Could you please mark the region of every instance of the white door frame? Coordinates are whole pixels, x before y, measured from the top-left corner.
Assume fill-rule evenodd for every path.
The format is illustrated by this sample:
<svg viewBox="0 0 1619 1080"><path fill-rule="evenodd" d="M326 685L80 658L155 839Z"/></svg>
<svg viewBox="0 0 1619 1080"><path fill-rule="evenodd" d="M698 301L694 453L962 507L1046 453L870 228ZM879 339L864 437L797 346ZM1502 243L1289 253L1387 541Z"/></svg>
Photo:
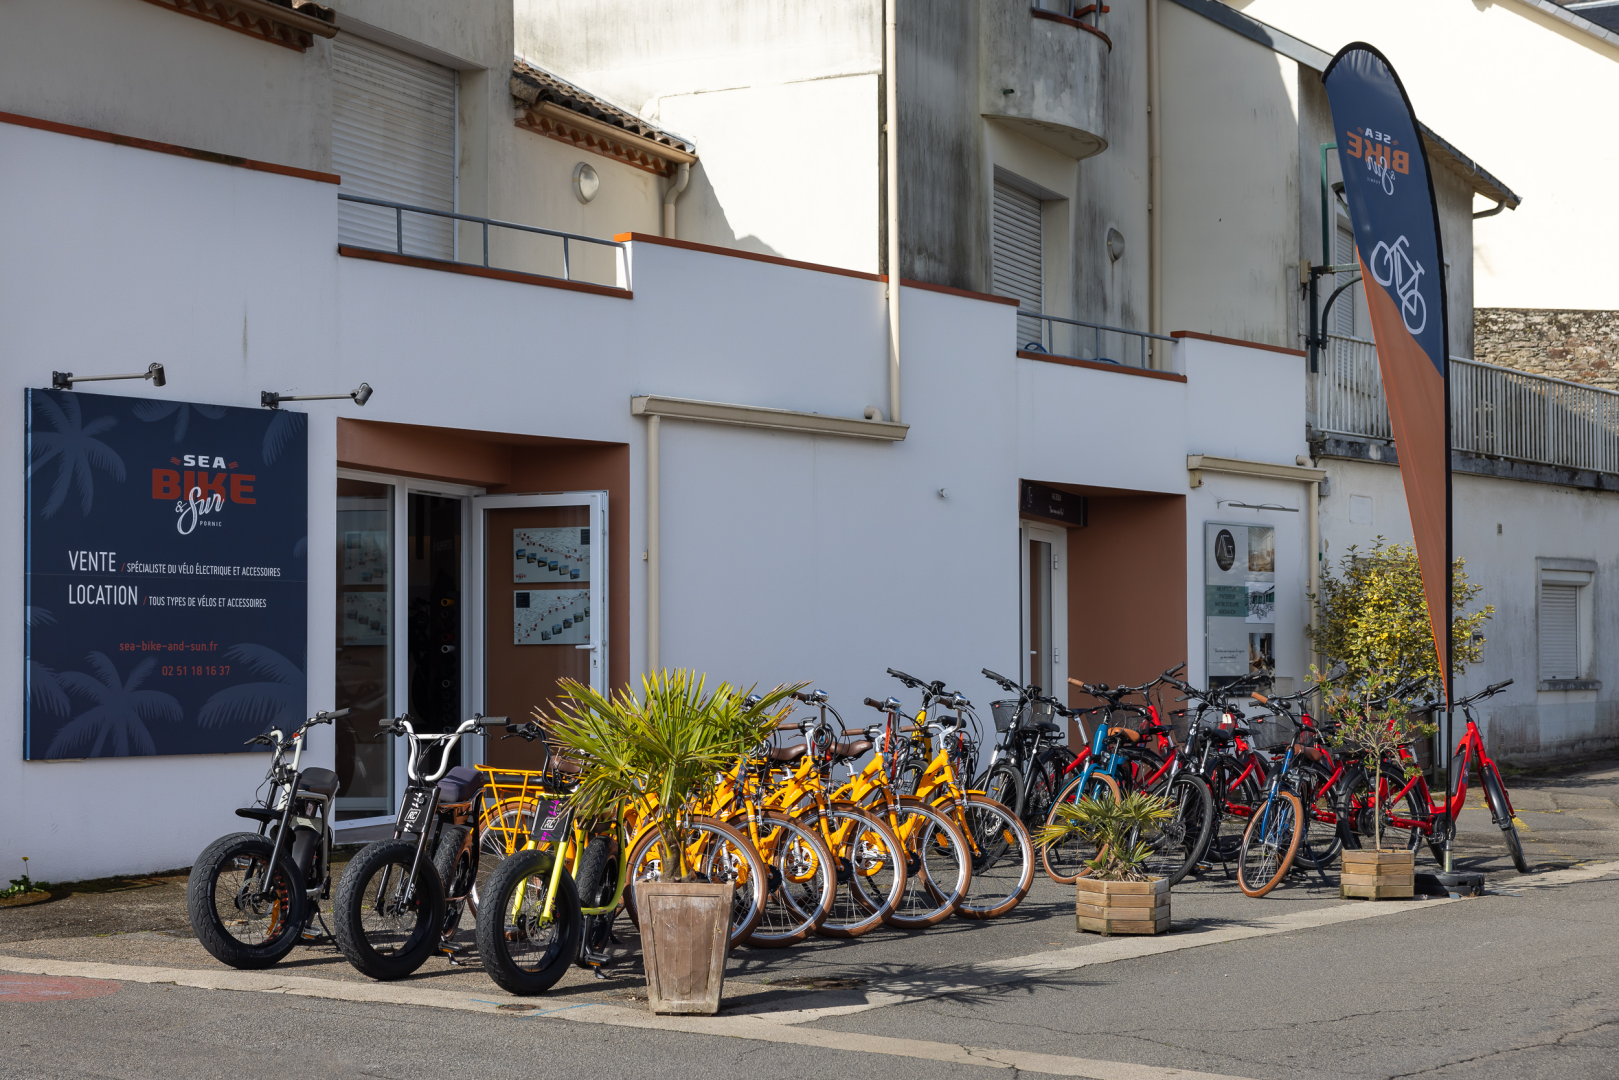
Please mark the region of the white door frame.
<svg viewBox="0 0 1619 1080"><path fill-rule="evenodd" d="M407 711L409 694L408 626L408 577L409 495L413 493L436 495L462 499L462 536L469 536L473 517L470 500L483 494L484 488L371 471L342 468L336 470L337 477L393 486L393 549L391 566L391 631L394 650L390 697L396 712ZM389 797L397 796L405 784L409 749L405 739L395 739L392 757L393 774ZM396 814L392 807L384 815L342 820L340 827L346 829L394 823ZM463 712L467 712L472 671L464 649L461 676ZM473 565L472 546L463 544L462 583L471 582ZM463 621L481 615L482 593L463 606Z"/></svg>
<svg viewBox="0 0 1619 1080"><path fill-rule="evenodd" d="M591 652L590 686L596 691L606 693L609 565L607 561L608 491L592 491L478 495L470 499L472 524L472 563L471 588L477 591L477 616L472 622L468 642L470 658L470 709L481 714L485 707L486 621L483 602L488 584L486 511L497 509L554 506L586 506L589 510L591 577L589 588L591 610L590 643L573 647ZM468 740L470 759L481 765L484 761L484 740Z"/></svg>
<svg viewBox="0 0 1619 1080"><path fill-rule="evenodd" d="M1052 628L1052 685L1041 688L1045 694L1065 700L1066 681L1068 670L1068 616L1066 528L1025 519L1019 522L1020 680L1027 684L1034 680L1030 659L1030 613L1027 600L1030 586L1029 541L1036 540L1050 544L1054 562L1051 571L1051 594L1049 598Z"/></svg>

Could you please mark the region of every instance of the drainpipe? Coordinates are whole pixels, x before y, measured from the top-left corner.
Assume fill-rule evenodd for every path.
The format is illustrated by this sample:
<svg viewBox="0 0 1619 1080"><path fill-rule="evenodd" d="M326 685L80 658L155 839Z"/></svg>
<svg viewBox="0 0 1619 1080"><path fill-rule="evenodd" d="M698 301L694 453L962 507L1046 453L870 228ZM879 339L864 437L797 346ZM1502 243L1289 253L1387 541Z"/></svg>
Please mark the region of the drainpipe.
<svg viewBox="0 0 1619 1080"><path fill-rule="evenodd" d="M1149 325L1152 333L1163 334L1163 267L1162 180L1161 67L1158 15L1158 0L1147 0L1148 103L1149 152ZM1164 358L1159 357L1154 366L1165 368Z"/></svg>
<svg viewBox="0 0 1619 1080"><path fill-rule="evenodd" d="M884 131L886 180L887 294L889 353L888 358L890 403L889 422L901 423L900 338L900 248L899 242L897 124L898 95L897 90L897 0L885 0L885 126Z"/></svg>
<svg viewBox="0 0 1619 1080"><path fill-rule="evenodd" d="M1307 503L1308 507L1309 561L1308 585L1310 596L1307 624L1312 631L1316 630L1321 578L1320 526L1319 518L1320 482L1312 481L1307 484L1308 490ZM1311 656L1312 662L1319 666L1320 660L1312 640L1307 646L1307 654Z"/></svg>
<svg viewBox="0 0 1619 1080"><path fill-rule="evenodd" d="M688 185L690 176L690 163L679 163L675 177L671 178L663 197L663 237L676 238L676 200Z"/></svg>
<svg viewBox="0 0 1619 1080"><path fill-rule="evenodd" d="M660 583L660 416L654 414L648 418L647 441L647 571L648 589L647 612L647 672L655 675L660 669L660 620L661 616Z"/></svg>

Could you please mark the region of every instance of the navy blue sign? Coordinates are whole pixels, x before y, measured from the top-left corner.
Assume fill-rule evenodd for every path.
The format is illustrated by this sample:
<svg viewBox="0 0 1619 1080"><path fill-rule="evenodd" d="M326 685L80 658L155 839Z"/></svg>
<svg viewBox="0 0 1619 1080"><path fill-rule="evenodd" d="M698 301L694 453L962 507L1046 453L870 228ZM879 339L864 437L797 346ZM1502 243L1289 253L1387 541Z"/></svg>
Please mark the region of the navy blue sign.
<svg viewBox="0 0 1619 1080"><path fill-rule="evenodd" d="M47 390L27 391L28 464L26 516L27 642L25 758L42 759L240 752L244 740L271 725L293 726L305 715L307 622L307 419L306 414Z"/></svg>

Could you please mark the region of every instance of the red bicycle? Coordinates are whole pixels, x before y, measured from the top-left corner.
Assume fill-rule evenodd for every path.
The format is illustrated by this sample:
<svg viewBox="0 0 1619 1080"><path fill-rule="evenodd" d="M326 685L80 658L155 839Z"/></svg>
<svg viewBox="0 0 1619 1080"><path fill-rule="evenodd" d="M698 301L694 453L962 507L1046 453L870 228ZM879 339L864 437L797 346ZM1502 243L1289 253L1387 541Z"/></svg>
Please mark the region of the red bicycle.
<svg viewBox="0 0 1619 1080"><path fill-rule="evenodd" d="M1391 843L1413 851L1425 841L1436 860L1443 864L1445 841L1453 835L1455 819L1465 805L1470 768L1476 759L1483 794L1494 823L1500 828L1514 866L1522 873L1530 871L1514 823L1514 813L1496 762L1488 756L1475 719L1473 705L1498 693L1514 682L1507 679L1456 703L1453 710L1463 713L1466 728L1452 759L1450 792L1436 801L1420 771L1407 779L1402 765L1415 760L1409 745L1400 749L1400 765L1385 760L1378 771L1378 801L1382 816L1381 830ZM1341 811L1353 832L1366 838L1374 835L1373 798L1365 763L1344 782Z"/></svg>

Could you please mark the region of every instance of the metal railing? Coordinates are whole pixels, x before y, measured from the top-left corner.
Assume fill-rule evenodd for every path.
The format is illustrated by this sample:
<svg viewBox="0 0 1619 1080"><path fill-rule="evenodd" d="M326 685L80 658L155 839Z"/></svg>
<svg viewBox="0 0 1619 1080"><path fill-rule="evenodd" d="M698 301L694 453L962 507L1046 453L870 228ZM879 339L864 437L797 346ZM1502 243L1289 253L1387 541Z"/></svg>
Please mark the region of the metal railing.
<svg viewBox="0 0 1619 1080"><path fill-rule="evenodd" d="M1019 312L1019 350L1046 353L1058 358L1086 360L1144 369L1171 370L1170 363L1161 363L1155 368L1149 362L1148 339L1173 343L1174 339L1168 336L1080 320L1030 312ZM1104 355L1103 333L1137 339L1139 362L1133 363ZM1022 322L1026 319L1039 320L1039 341L1021 341L1024 336ZM1074 352L1060 352L1056 344L1060 332ZM1091 355L1084 355L1081 346L1084 338L1091 338ZM1172 350L1164 349L1161 354L1166 358L1173 355Z"/></svg>
<svg viewBox="0 0 1619 1080"><path fill-rule="evenodd" d="M1450 399L1452 443L1454 449L1500 458L1619 474L1619 393L1461 358L1451 357ZM1329 335L1320 373L1314 376L1315 427L1322 433L1393 439L1373 341Z"/></svg>
<svg viewBox="0 0 1619 1080"><path fill-rule="evenodd" d="M341 193L337 194L340 201L394 210L394 245L392 253L471 265L567 281L579 281L573 275L571 244L577 242L613 249L616 280L626 289L630 288L628 267L624 243L572 233L372 198ZM415 253L405 250L405 217L406 213L426 215L434 218L474 224L481 227L482 247L481 265L455 257L446 260L441 252ZM562 276L540 273L521 267L491 265L490 257L490 227L556 238L561 241ZM381 251L390 250L357 244L347 244L364 250Z"/></svg>

